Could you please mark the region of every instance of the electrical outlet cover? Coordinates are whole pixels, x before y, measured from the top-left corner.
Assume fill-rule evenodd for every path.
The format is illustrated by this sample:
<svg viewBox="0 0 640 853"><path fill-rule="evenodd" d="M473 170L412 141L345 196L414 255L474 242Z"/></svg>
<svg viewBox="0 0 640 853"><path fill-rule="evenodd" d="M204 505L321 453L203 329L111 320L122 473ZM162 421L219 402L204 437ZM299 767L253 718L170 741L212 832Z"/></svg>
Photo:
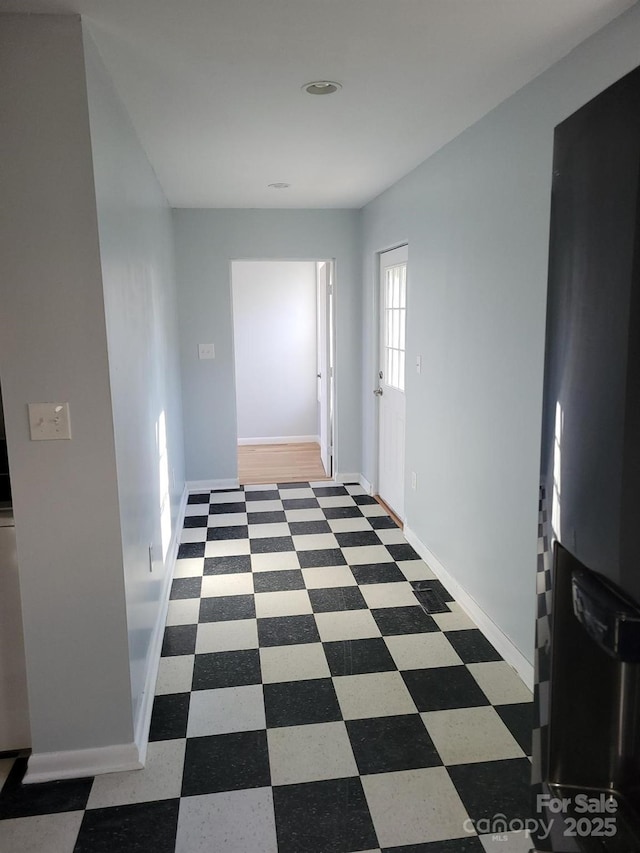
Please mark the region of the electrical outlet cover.
<svg viewBox="0 0 640 853"><path fill-rule="evenodd" d="M69 403L28 403L30 434L31 440L66 440L71 439Z"/></svg>
<svg viewBox="0 0 640 853"><path fill-rule="evenodd" d="M215 348L213 343L206 343L204 344L198 344L199 360L210 359L215 359Z"/></svg>

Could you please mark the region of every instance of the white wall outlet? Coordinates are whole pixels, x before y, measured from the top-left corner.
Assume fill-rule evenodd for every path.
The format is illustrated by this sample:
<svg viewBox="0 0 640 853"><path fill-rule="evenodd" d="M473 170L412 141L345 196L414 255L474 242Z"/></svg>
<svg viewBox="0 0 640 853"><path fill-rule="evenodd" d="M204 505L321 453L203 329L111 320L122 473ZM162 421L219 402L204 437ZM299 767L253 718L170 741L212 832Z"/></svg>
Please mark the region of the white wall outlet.
<svg viewBox="0 0 640 853"><path fill-rule="evenodd" d="M69 403L28 403L30 434L31 440L50 440L71 439L71 433L69 407Z"/></svg>
<svg viewBox="0 0 640 853"><path fill-rule="evenodd" d="M211 359L215 359L215 348L213 343L204 343L198 345L199 360Z"/></svg>
<svg viewBox="0 0 640 853"><path fill-rule="evenodd" d="M417 488L417 476L416 472L411 472L411 486L412 490L416 490Z"/></svg>
<svg viewBox="0 0 640 853"><path fill-rule="evenodd" d="M421 373L422 359L421 355L417 355L416 358L416 373L419 374Z"/></svg>

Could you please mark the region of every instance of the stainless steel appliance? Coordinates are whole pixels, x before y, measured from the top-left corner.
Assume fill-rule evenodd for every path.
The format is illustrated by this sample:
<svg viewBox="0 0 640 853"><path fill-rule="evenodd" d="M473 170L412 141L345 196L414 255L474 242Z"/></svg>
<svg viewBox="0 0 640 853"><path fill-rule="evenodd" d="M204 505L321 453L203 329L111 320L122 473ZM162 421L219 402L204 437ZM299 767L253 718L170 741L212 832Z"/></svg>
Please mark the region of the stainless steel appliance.
<svg viewBox="0 0 640 853"><path fill-rule="evenodd" d="M640 852L640 158L640 69L635 70L579 110L555 129L542 451L535 704L537 720L534 732L534 805L536 850Z"/></svg>

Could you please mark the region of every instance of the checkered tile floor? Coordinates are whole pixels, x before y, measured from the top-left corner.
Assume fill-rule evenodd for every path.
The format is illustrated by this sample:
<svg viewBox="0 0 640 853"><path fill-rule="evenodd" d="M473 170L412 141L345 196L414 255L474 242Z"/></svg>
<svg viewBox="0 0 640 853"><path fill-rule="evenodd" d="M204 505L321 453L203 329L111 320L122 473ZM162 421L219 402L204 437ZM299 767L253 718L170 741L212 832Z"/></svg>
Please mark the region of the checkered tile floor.
<svg viewBox="0 0 640 853"><path fill-rule="evenodd" d="M152 718L147 764L145 770L35 786L20 786L26 760L0 759L0 779L8 774L0 796L0 850L57 853L138 853L354 853L358 851L394 851L398 853L521 853L531 846L525 837L468 834L464 824L501 813L510 819L529 816L531 694L441 586L381 507L358 487L324 482L266 486L190 495L171 595ZM414 589L428 595L430 614L419 605Z"/></svg>

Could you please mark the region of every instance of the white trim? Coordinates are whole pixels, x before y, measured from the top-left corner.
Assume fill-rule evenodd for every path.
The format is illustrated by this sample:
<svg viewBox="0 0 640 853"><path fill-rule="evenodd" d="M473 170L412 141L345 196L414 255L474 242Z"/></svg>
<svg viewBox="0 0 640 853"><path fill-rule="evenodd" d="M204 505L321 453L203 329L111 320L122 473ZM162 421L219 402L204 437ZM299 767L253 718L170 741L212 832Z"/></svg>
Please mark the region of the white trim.
<svg viewBox="0 0 640 853"><path fill-rule="evenodd" d="M349 484L360 483L360 479L361 475L358 473L336 473L333 478L336 483L345 483Z"/></svg>
<svg viewBox="0 0 640 853"><path fill-rule="evenodd" d="M140 758L143 766L146 760L150 725L157 677L166 622L171 587L189 493L185 482L164 566L165 571L163 586L160 597L160 606L157 616L149 652L145 685L138 711L134 735Z"/></svg>
<svg viewBox="0 0 640 853"><path fill-rule="evenodd" d="M142 769L143 765L140 759L138 748L135 743L108 746L59 752L34 753L29 757L27 769L23 782L28 784L94 776L102 773L137 770Z"/></svg>
<svg viewBox="0 0 640 853"><path fill-rule="evenodd" d="M404 534L407 541L419 554L442 583L480 630L507 662L512 666L528 688L533 692L534 676L534 667L462 586L445 568L438 559L405 523Z"/></svg>
<svg viewBox="0 0 640 853"><path fill-rule="evenodd" d="M236 489L240 486L238 478L230 478L228 479L202 480L187 481L186 488L189 493L193 493L209 491Z"/></svg>
<svg viewBox="0 0 640 853"><path fill-rule="evenodd" d="M374 494L373 485L361 474L359 477L359 482L361 486L366 492L369 496Z"/></svg>
<svg viewBox="0 0 640 853"><path fill-rule="evenodd" d="M238 446L251 445L292 444L303 443L314 443L319 444L319 436L315 435L290 435L288 436L262 437L244 438L237 438Z"/></svg>

